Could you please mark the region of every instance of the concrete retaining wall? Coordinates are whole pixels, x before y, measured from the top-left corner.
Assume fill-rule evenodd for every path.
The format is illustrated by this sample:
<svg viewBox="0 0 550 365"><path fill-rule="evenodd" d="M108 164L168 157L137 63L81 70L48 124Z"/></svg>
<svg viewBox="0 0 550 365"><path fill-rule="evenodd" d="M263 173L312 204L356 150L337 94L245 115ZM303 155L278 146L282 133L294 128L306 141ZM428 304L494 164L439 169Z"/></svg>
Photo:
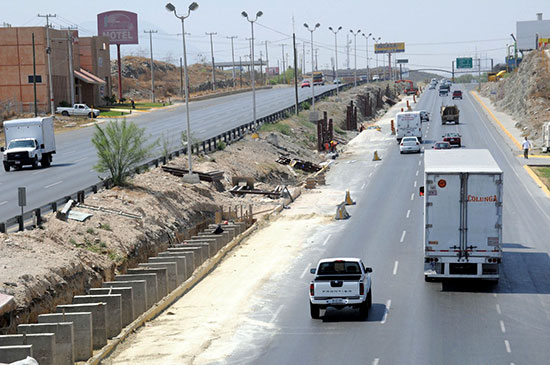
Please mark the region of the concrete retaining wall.
<svg viewBox="0 0 550 365"><path fill-rule="evenodd" d="M17 330L19 334L30 334L53 333L55 334L55 342L56 348L54 360L55 365L73 365L75 360L73 346L74 340L73 323L69 322L61 322L59 323L26 324L18 325Z"/></svg>
<svg viewBox="0 0 550 365"><path fill-rule="evenodd" d="M138 274L153 274L156 276L157 286L157 296L155 302L159 301L165 296L166 296L168 292L167 287L168 276L167 275L167 269L165 268L148 269L142 268L132 268L127 270L127 275Z"/></svg>
<svg viewBox="0 0 550 365"><path fill-rule="evenodd" d="M187 258L184 256L170 256L172 257L164 256L157 257L149 257L149 263L153 264L172 263L176 263L176 273L177 287L187 279L187 272L186 268L187 264Z"/></svg>
<svg viewBox="0 0 550 365"><path fill-rule="evenodd" d="M90 295L102 295L117 294L121 296L121 313L122 327L124 327L131 323L135 317L134 316L134 304L133 291L132 287L122 287L118 288L92 288L88 291Z"/></svg>
<svg viewBox="0 0 550 365"><path fill-rule="evenodd" d="M57 313L71 313L90 312L92 316L92 338L93 348L97 349L101 348L107 344L106 313L107 304L103 303L93 303L89 304L77 304L59 305L56 309Z"/></svg>
<svg viewBox="0 0 550 365"><path fill-rule="evenodd" d="M137 268L151 269L162 268L166 269L167 277L167 291L168 293L174 290L178 286L177 267L177 262L152 262L151 261L147 263L140 263Z"/></svg>
<svg viewBox="0 0 550 365"><path fill-rule="evenodd" d="M130 280L126 281L121 281L105 282L102 284L104 288L112 288L131 287L133 291L133 305L134 309L132 321L147 310L147 284L146 280Z"/></svg>
<svg viewBox="0 0 550 365"><path fill-rule="evenodd" d="M0 346L0 363L10 363L25 359L28 357L32 357L33 355L32 349L32 345L16 345L12 346Z"/></svg>
<svg viewBox="0 0 550 365"><path fill-rule="evenodd" d="M107 338L112 338L118 335L122 328L122 302L120 294L114 294L110 295L93 295L73 296L73 304L81 304L106 303L106 324Z"/></svg>
<svg viewBox="0 0 550 365"><path fill-rule="evenodd" d="M32 345L32 350L33 358L35 358L40 365L55 365L56 352L55 333L42 333L40 334L31 334L25 335L21 334L17 335L10 335L0 336L0 347L9 346Z"/></svg>
<svg viewBox="0 0 550 365"><path fill-rule="evenodd" d="M48 323L69 322L73 324L73 333L74 337L73 348L74 357L75 361L85 361L92 356L93 352L92 320L92 314L89 312L78 312L74 313L70 313L60 314L56 313L52 314L43 314L38 316L38 323Z"/></svg>
<svg viewBox="0 0 550 365"><path fill-rule="evenodd" d="M129 282L137 280L146 280L146 309L151 308L153 304L157 302L157 279L156 274L152 274L142 273L143 274L122 275L118 275L115 277L115 281L120 281Z"/></svg>

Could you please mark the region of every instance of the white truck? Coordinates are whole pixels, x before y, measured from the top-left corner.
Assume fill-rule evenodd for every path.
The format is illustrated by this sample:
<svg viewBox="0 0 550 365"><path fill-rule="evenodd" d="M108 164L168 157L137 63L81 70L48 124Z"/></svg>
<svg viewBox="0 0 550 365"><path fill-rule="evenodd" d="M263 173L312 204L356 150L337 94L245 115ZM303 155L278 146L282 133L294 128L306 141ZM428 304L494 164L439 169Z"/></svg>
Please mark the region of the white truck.
<svg viewBox="0 0 550 365"><path fill-rule="evenodd" d="M546 122L543 124L542 131L542 152L550 152L550 122Z"/></svg>
<svg viewBox="0 0 550 365"><path fill-rule="evenodd" d="M412 111L408 112L400 112L396 114L396 138L398 143L400 143L402 138L412 136L417 137L420 142L422 142L422 131L421 118L420 111Z"/></svg>
<svg viewBox="0 0 550 365"><path fill-rule="evenodd" d="M73 107L58 107L55 112L64 116L86 116L90 118L95 118L100 115L100 110L96 109L92 109L85 104L74 104Z"/></svg>
<svg viewBox="0 0 550 365"><path fill-rule="evenodd" d="M419 190L424 196L424 273L426 282L436 278L477 278L499 281L499 266L502 260L502 219L503 173L489 151L482 149L471 149L467 150L442 150L426 151L424 156L425 168L424 185Z"/></svg>
<svg viewBox="0 0 550 365"><path fill-rule="evenodd" d="M310 314L313 319L320 319L320 310L329 307L340 309L347 307L351 307L358 308L362 317L367 318L369 309L372 304L371 275L372 268L365 267L361 259L357 258L327 258L319 261L317 268L312 268L311 273L316 275L310 284L310 290L309 294L310 302Z"/></svg>
<svg viewBox="0 0 550 365"><path fill-rule="evenodd" d="M40 163L42 167L49 167L52 160L52 155L56 153L55 136L54 132L53 117L49 116L6 121L3 123L5 136L6 147L1 147L0 150L3 154L3 164L5 171L10 171L11 167L20 168L24 165L31 165L35 167Z"/></svg>

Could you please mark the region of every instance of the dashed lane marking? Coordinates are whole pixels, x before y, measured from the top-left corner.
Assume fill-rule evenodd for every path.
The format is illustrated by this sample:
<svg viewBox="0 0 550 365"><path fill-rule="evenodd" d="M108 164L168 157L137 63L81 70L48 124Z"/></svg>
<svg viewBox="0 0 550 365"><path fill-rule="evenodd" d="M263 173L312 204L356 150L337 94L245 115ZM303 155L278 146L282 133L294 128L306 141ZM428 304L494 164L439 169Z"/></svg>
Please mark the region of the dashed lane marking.
<svg viewBox="0 0 550 365"><path fill-rule="evenodd" d="M312 264L310 263L309 263L304 270L300 276L300 279L303 279L306 274L307 273L309 269Z"/></svg>
<svg viewBox="0 0 550 365"><path fill-rule="evenodd" d="M419 170L416 171L416 176L420 175L419 174Z"/></svg>
<svg viewBox="0 0 550 365"><path fill-rule="evenodd" d="M512 353L511 352L510 342L508 340L504 340L505 345L506 349L507 354L508 353Z"/></svg>
<svg viewBox="0 0 550 365"><path fill-rule="evenodd" d="M331 234L329 234L326 238L322 244L322 246L325 246L327 242L328 242L331 237Z"/></svg>
<svg viewBox="0 0 550 365"><path fill-rule="evenodd" d="M397 273L399 262L397 261L395 261L393 271L393 275L396 275Z"/></svg>
<svg viewBox="0 0 550 365"><path fill-rule="evenodd" d="M60 181L44 186L45 189L47 189L56 185L63 183L63 181Z"/></svg>
<svg viewBox="0 0 550 365"><path fill-rule="evenodd" d="M367 183L363 183L361 187L361 191L362 190L365 188L366 184Z"/></svg>
<svg viewBox="0 0 550 365"><path fill-rule="evenodd" d="M502 314L500 305L498 304L496 304L496 309L498 314L500 315Z"/></svg>
<svg viewBox="0 0 550 365"><path fill-rule="evenodd" d="M501 319L500 322L500 326L502 333L506 333L506 329L503 321Z"/></svg>
<svg viewBox="0 0 550 365"><path fill-rule="evenodd" d="M406 230L405 229L402 233L402 235L400 240L401 244L404 240L406 234Z"/></svg>
<svg viewBox="0 0 550 365"><path fill-rule="evenodd" d="M406 218L409 218L411 210L410 209L407 211Z"/></svg>
<svg viewBox="0 0 550 365"><path fill-rule="evenodd" d="M269 322L269 323L273 323L275 321L282 310L283 309L283 305L280 305L275 312L272 317L270 321Z"/></svg>
<svg viewBox="0 0 550 365"><path fill-rule="evenodd" d="M384 315L381 321L381 324L385 324L387 319L388 315L391 305L391 300L390 298L387 302Z"/></svg>
<svg viewBox="0 0 550 365"><path fill-rule="evenodd" d="M411 196L411 201L414 200L414 193L412 193Z"/></svg>
<svg viewBox="0 0 550 365"><path fill-rule="evenodd" d="M419 161L418 165L421 166L422 160L419 160Z"/></svg>
<svg viewBox="0 0 550 365"><path fill-rule="evenodd" d="M0 206L1 206L7 203L7 201L2 201L1 203L0 201Z"/></svg>
<svg viewBox="0 0 550 365"><path fill-rule="evenodd" d="M417 181L414 181L414 186L416 189L417 183Z"/></svg>
<svg viewBox="0 0 550 365"><path fill-rule="evenodd" d="M379 363L379 358L375 358L372 363L372 365L378 365Z"/></svg>

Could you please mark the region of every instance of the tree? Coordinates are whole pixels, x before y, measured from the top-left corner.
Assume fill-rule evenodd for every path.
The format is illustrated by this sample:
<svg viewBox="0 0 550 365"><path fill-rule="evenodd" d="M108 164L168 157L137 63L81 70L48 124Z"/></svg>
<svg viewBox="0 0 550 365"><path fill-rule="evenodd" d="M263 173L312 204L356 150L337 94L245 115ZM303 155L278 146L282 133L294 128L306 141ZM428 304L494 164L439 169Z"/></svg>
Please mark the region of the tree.
<svg viewBox="0 0 550 365"><path fill-rule="evenodd" d="M157 142L147 146L145 144L144 128L139 128L133 122L127 123L125 119L121 122L109 122L103 129L96 124L95 126L96 130L92 138L92 142L96 148L99 161L93 168L99 172L110 172L114 185L120 186L125 185L127 177L132 169L139 163L149 156L150 152Z"/></svg>

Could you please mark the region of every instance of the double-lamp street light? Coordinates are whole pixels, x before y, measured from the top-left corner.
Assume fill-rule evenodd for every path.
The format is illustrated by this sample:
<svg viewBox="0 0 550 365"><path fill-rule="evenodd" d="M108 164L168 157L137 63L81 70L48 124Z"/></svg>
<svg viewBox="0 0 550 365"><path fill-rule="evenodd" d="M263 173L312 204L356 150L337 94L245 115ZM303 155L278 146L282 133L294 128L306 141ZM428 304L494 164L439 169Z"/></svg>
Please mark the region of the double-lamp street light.
<svg viewBox="0 0 550 365"><path fill-rule="evenodd" d="M357 85L357 41L356 39L357 35L361 33L361 31L360 29L355 32L352 30L350 30L350 34L351 32L354 36L354 87L358 86Z"/></svg>
<svg viewBox="0 0 550 365"><path fill-rule="evenodd" d="M256 109L255 86L255 80L254 57L254 29L253 24L263 15L263 11L258 11L255 18L252 21L244 10L241 14L246 20L250 22L251 26L251 60L250 58L251 66L250 68L251 70L252 96L253 96L253 122L254 128L256 125Z"/></svg>
<svg viewBox="0 0 550 365"><path fill-rule="evenodd" d="M337 34L342 28L342 26L339 26L335 31L330 25L328 29L334 33L335 39L335 77L339 82L338 73L338 57L337 38ZM338 83L336 88L337 92L337 96L338 95L339 85Z"/></svg>
<svg viewBox="0 0 550 365"><path fill-rule="evenodd" d="M312 110L314 114L315 112L315 101L314 84L315 86L313 74L314 70L314 52L313 37L313 33L316 29L320 27L320 23L316 23L316 25L312 28L309 27L307 23L304 23L304 27L311 33L311 62L312 66L311 77L312 100Z"/></svg>
<svg viewBox="0 0 550 365"><path fill-rule="evenodd" d="M367 66L367 82L370 82L370 78L369 63L369 55L368 44L369 38L372 34L373 33L369 33L367 36L365 33L362 33L362 35L366 40L366 48Z"/></svg>

